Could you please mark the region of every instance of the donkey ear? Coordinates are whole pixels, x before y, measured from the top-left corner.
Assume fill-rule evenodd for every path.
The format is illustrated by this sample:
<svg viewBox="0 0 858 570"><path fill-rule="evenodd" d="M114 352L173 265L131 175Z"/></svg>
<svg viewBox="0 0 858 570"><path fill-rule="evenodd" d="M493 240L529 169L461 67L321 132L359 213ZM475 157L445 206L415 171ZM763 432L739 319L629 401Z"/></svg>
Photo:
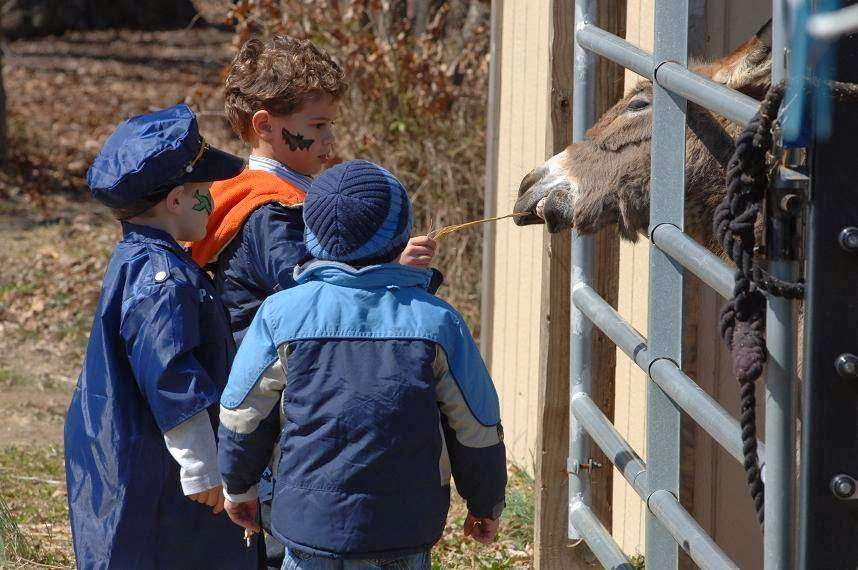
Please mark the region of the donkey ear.
<svg viewBox="0 0 858 570"><path fill-rule="evenodd" d="M761 100L770 85L771 77L772 21L769 20L748 40L730 54L713 62L705 67L714 81L718 82Z"/></svg>

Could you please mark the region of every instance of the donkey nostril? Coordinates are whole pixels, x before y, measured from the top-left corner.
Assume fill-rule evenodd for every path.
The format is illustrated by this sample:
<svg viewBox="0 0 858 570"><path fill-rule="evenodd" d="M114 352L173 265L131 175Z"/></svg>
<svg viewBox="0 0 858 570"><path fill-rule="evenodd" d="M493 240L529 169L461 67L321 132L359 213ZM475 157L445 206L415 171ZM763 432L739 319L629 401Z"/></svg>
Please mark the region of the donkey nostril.
<svg viewBox="0 0 858 570"><path fill-rule="evenodd" d="M543 165L529 172L522 180L518 192L519 197L526 193L526 192L546 175L547 170Z"/></svg>

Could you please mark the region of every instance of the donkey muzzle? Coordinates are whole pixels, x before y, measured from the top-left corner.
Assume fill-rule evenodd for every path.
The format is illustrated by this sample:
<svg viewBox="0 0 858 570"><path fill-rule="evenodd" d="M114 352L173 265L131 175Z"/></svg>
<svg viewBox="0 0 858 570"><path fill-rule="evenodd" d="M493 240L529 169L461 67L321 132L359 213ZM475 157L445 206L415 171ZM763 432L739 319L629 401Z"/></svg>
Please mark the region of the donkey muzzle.
<svg viewBox="0 0 858 570"><path fill-rule="evenodd" d="M520 226L543 223L547 224L547 228L551 234L572 227L571 207L573 198L572 187L565 175L542 166L529 173L522 181L518 193L519 197L514 207L514 212L528 214L516 218L515 223Z"/></svg>

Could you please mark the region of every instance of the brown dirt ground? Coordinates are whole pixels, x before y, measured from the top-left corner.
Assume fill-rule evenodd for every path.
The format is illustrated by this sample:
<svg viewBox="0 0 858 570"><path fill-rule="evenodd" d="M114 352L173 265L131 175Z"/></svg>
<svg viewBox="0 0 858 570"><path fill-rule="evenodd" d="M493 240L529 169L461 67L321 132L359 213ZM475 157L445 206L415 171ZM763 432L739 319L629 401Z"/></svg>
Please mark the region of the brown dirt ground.
<svg viewBox="0 0 858 570"><path fill-rule="evenodd" d="M61 442L64 411L77 376L105 261L118 234L117 225L87 199L84 177L87 166L114 125L124 117L184 101L201 110L201 124L211 142L241 153L240 145L231 134L221 112L220 86L222 69L230 58L232 34L208 29L167 32L104 31L11 42L5 56L4 77L8 109L9 159L0 172L0 414L8 420L0 424L0 446L38 441Z"/></svg>

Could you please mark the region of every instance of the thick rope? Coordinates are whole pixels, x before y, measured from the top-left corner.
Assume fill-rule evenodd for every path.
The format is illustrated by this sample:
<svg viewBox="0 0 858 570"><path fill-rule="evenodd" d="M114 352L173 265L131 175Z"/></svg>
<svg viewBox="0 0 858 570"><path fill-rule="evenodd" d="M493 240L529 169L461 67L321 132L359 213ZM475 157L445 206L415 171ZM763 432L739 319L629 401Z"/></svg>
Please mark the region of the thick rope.
<svg viewBox="0 0 858 570"><path fill-rule="evenodd" d="M760 525L764 524L764 490L757 453L755 386L764 369L766 358L765 334L766 294L792 299L804 298L805 285L802 281L790 282L772 276L754 263L755 225L763 206L765 192L770 184L770 172L768 168L768 155L772 148L772 125L784 96L784 83L770 87L757 113L736 141L734 152L727 166L726 195L715 211L714 230L717 239L736 266L733 298L723 307L719 325L722 338L732 353L734 375L740 384L742 448L749 489L754 502ZM858 101L858 84L829 81L828 85L834 98L843 101Z"/></svg>
<svg viewBox="0 0 858 570"><path fill-rule="evenodd" d="M740 385L741 399L741 415L740 420L745 471L750 492L753 499L760 524L764 523L764 487L761 477L757 452L755 384L762 374L766 359L765 332L766 300L764 290L790 297L802 295L803 285L780 281L758 269L754 264L755 224L763 206L765 192L770 183L767 156L772 147L772 124L784 95L783 84L771 87L761 104L759 111L737 139L734 153L728 164L726 179L726 195L715 211L714 224L715 235L736 266L733 298L723 307L719 325L721 336L732 353L734 374Z"/></svg>

